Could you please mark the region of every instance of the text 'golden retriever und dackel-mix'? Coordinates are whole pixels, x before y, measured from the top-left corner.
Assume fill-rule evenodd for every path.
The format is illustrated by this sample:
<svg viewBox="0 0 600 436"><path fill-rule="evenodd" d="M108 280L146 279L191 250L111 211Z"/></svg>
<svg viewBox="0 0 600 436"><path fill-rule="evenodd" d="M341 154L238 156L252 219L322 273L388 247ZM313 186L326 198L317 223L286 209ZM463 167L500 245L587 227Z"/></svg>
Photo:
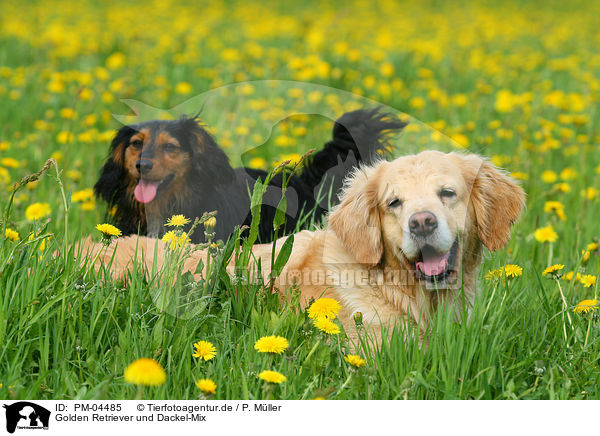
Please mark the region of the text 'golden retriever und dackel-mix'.
<svg viewBox="0 0 600 436"><path fill-rule="evenodd" d="M519 216L524 204L524 192L512 178L479 156L426 151L418 154L400 157L391 162L382 161L357 169L347 179L338 204L329 214L327 229L295 233L292 253L275 285L284 298L291 286L298 286L303 304L320 297L332 297L343 305L339 318L350 337L357 337L352 314L362 312L364 325L380 341L381 326L391 328L408 320L418 324L423 332L431 315L442 301L454 301L462 295L468 307L476 294L475 279L484 246L492 251L502 248L509 239L511 226ZM130 271L134 258L160 270L166 254L165 244L151 240L129 237L118 240L100 254L96 264L112 262L112 271L120 277ZM270 273L272 243L253 246L254 257L262 259L262 272L265 277ZM185 261L184 269L194 273L200 260L206 260L206 251L193 251ZM103 246L86 241L85 248L96 254ZM276 248L278 252L286 238L277 240ZM152 265L155 258L159 265Z"/></svg>

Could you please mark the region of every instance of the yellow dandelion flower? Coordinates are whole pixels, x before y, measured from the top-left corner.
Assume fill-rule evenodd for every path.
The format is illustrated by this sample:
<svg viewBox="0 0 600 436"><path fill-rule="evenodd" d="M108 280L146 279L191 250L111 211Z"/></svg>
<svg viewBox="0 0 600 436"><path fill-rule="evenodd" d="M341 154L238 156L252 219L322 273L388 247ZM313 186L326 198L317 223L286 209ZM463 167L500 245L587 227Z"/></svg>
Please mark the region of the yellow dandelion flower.
<svg viewBox="0 0 600 436"><path fill-rule="evenodd" d="M572 281L574 277L575 281L576 282L580 281L581 277L581 275L582 274L578 273L576 275L574 271L568 271L563 277L564 279L568 281Z"/></svg>
<svg viewBox="0 0 600 436"><path fill-rule="evenodd" d="M328 334L339 334L341 331L338 325L336 324L328 318L323 316L323 317L318 318L314 321L314 325L320 330Z"/></svg>
<svg viewBox="0 0 600 436"><path fill-rule="evenodd" d="M0 167L0 182L8 184L8 183L10 180L10 176L9 171L2 167Z"/></svg>
<svg viewBox="0 0 600 436"><path fill-rule="evenodd" d="M421 109L425 107L426 103L425 99L421 97L417 96L413 97L409 100L409 104L412 108L417 109Z"/></svg>
<svg viewBox="0 0 600 436"><path fill-rule="evenodd" d="M193 88L191 84L187 82L178 82L175 88L175 92L178 94L183 95L191 93Z"/></svg>
<svg viewBox="0 0 600 436"><path fill-rule="evenodd" d="M299 127L295 127L292 131L292 134L295 136L304 136L306 135L308 131L306 127L304 126L297 126Z"/></svg>
<svg viewBox="0 0 600 436"><path fill-rule="evenodd" d="M61 151L57 151L53 153L49 156L52 158L58 163L60 164L64 156L64 153Z"/></svg>
<svg viewBox="0 0 600 436"><path fill-rule="evenodd" d="M560 174L560 178L565 181L571 180L576 178L577 176L577 171L570 167L566 167L568 168L563 169Z"/></svg>
<svg viewBox="0 0 600 436"><path fill-rule="evenodd" d="M542 275L554 274L561 270L566 266L562 264L555 264L551 266L546 268L542 273Z"/></svg>
<svg viewBox="0 0 600 436"><path fill-rule="evenodd" d="M114 70L120 68L124 65L126 60L126 56L122 53L120 52L116 52L112 54L106 59L106 65L108 69Z"/></svg>
<svg viewBox="0 0 600 436"><path fill-rule="evenodd" d="M281 354L287 349L289 345L288 341L284 337L278 336L264 336L255 342L254 349L262 353L270 353Z"/></svg>
<svg viewBox="0 0 600 436"><path fill-rule="evenodd" d="M20 164L18 160L17 160L13 158L8 157L0 159L0 165L1 165L7 168L19 168Z"/></svg>
<svg viewBox="0 0 600 436"><path fill-rule="evenodd" d="M250 133L250 129L246 126L240 125L241 126L237 126L234 131L237 135L241 136L245 136L249 134Z"/></svg>
<svg viewBox="0 0 600 436"><path fill-rule="evenodd" d="M254 157L256 158L252 158L247 165L251 168L258 169L265 169L267 166L267 162L264 158L258 157Z"/></svg>
<svg viewBox="0 0 600 436"><path fill-rule="evenodd" d="M67 177L76 182L79 181L82 175L82 174L80 171L76 170L69 170L65 173Z"/></svg>
<svg viewBox="0 0 600 436"><path fill-rule="evenodd" d="M95 209L96 205L95 201L93 199L89 201L87 201L81 204L81 209L84 211L90 211Z"/></svg>
<svg viewBox="0 0 600 436"><path fill-rule="evenodd" d="M195 384L204 394L213 395L216 391L217 385L210 379L198 379Z"/></svg>
<svg viewBox="0 0 600 436"><path fill-rule="evenodd" d="M592 299L594 300L584 300L578 303L576 307L573 310L573 312L578 313L585 313L596 310L598 307L598 300Z"/></svg>
<svg viewBox="0 0 600 436"><path fill-rule="evenodd" d="M25 213L27 220L31 221L35 221L40 219L50 214L51 210L48 203L36 202L27 207Z"/></svg>
<svg viewBox="0 0 600 436"><path fill-rule="evenodd" d="M557 201L546 201L544 207L544 212L549 213L554 212L562 221L566 220L566 216L564 212L564 206L561 202Z"/></svg>
<svg viewBox="0 0 600 436"><path fill-rule="evenodd" d="M511 176L516 179L521 180L528 180L529 176L528 174L523 172L518 172L516 171L511 173Z"/></svg>
<svg viewBox="0 0 600 436"><path fill-rule="evenodd" d="M380 67L380 73L385 77L389 77L393 75L395 71L394 65L389 62L384 62Z"/></svg>
<svg viewBox="0 0 600 436"><path fill-rule="evenodd" d="M544 183L546 183L550 184L554 183L558 180L558 176L554 171L550 170L547 170L542 173L541 178Z"/></svg>
<svg viewBox="0 0 600 436"><path fill-rule="evenodd" d="M509 264L504 266L504 273L506 277L513 278L517 277L522 276L523 268L517 265L515 265Z"/></svg>
<svg viewBox="0 0 600 436"><path fill-rule="evenodd" d="M503 270L502 268L495 268L497 269L490 270L485 274L484 278L489 281L492 280L500 278L502 276Z"/></svg>
<svg viewBox="0 0 600 436"><path fill-rule="evenodd" d="M588 250L582 250L582 260L585 264L588 261L591 255L591 252Z"/></svg>
<svg viewBox="0 0 600 436"><path fill-rule="evenodd" d="M280 156L280 160L277 160L273 161L273 166L276 167L286 161L289 161L288 165L294 165L299 162L302 157L299 153L290 153L288 154L284 154Z"/></svg>
<svg viewBox="0 0 600 436"><path fill-rule="evenodd" d="M175 231L169 231L165 233L162 238L162 242L166 243L170 243L169 242L173 244L173 241L177 241L178 237Z"/></svg>
<svg viewBox="0 0 600 436"><path fill-rule="evenodd" d="M553 226L548 226L537 229L534 233L534 237L537 241L541 243L550 242L555 242L558 238L558 234L554 230Z"/></svg>
<svg viewBox="0 0 600 436"><path fill-rule="evenodd" d="M76 116L77 115L74 109L70 108L64 108L59 111L60 116L65 119L74 119Z"/></svg>
<svg viewBox="0 0 600 436"><path fill-rule="evenodd" d="M216 356L217 352L215 347L211 342L200 340L202 341L197 342L193 344L195 350L192 356L207 361L212 359Z"/></svg>
<svg viewBox="0 0 600 436"><path fill-rule="evenodd" d="M57 141L61 144L65 144L72 141L74 137L73 132L62 131L57 134Z"/></svg>
<svg viewBox="0 0 600 436"><path fill-rule="evenodd" d="M167 221L166 226L175 227L182 227L190 222L190 220L183 215L181 214L176 214L178 215L174 215Z"/></svg>
<svg viewBox="0 0 600 436"><path fill-rule="evenodd" d="M178 247L182 247L191 241L187 236L187 232L182 232L180 236L174 231L170 231L164 234L162 238L162 242L169 243L169 248L174 251Z"/></svg>
<svg viewBox="0 0 600 436"><path fill-rule="evenodd" d="M595 285L597 277L593 275L585 274L587 275L583 275L580 277L580 281L584 286L585 287L591 287Z"/></svg>
<svg viewBox="0 0 600 436"><path fill-rule="evenodd" d="M553 191L557 191L561 193L568 193L571 191L571 187L568 183L564 182L560 182L562 183L558 183L553 186Z"/></svg>
<svg viewBox="0 0 600 436"><path fill-rule="evenodd" d="M460 148L464 148L468 147L469 143L469 140L467 136L461 133L456 133L452 135L451 134L451 139L457 143L460 147ZM514 173L512 175L516 177Z"/></svg>
<svg viewBox="0 0 600 436"><path fill-rule="evenodd" d="M8 228L6 228L5 233L5 238L9 239L11 241L15 241L19 240L20 237L18 232L12 229Z"/></svg>
<svg viewBox="0 0 600 436"><path fill-rule="evenodd" d="M581 196L590 201L596 199L600 193L600 191L593 187L589 187L581 191Z"/></svg>
<svg viewBox="0 0 600 436"><path fill-rule="evenodd" d="M595 243L591 243L586 246L586 250L590 251L590 252L598 250L599 246L599 244L594 242Z"/></svg>
<svg viewBox="0 0 600 436"><path fill-rule="evenodd" d="M96 225L96 229L101 232L104 236L109 238L112 237L120 237L122 233L118 228L110 224L103 223L105 224L100 224Z"/></svg>
<svg viewBox="0 0 600 436"><path fill-rule="evenodd" d="M517 100L510 90L503 89L498 91L496 96L495 109L499 112L505 113L507 112L511 112L516 104Z"/></svg>
<svg viewBox="0 0 600 436"><path fill-rule="evenodd" d="M337 316L341 308L341 304L334 299L330 298L319 298L311 304L308 310L308 314L309 318L313 319L322 318L320 317L334 318Z"/></svg>
<svg viewBox="0 0 600 436"><path fill-rule="evenodd" d="M357 355L348 355L343 358L350 364L358 368L365 366L366 362L366 361L359 356Z"/></svg>
<svg viewBox="0 0 600 436"><path fill-rule="evenodd" d="M85 189L73 192L71 196L71 201L74 203L84 202L88 201L93 198L94 194L92 188L87 188Z"/></svg>
<svg viewBox="0 0 600 436"><path fill-rule="evenodd" d="M147 358L140 358L130 364L124 371L124 380L128 383L139 385L154 386L158 386L164 384L167 377L166 373L160 364L153 359Z"/></svg>
<svg viewBox="0 0 600 436"><path fill-rule="evenodd" d="M258 378L259 378L267 382L272 383L279 384L286 381L287 377L277 371L265 370L258 374Z"/></svg>

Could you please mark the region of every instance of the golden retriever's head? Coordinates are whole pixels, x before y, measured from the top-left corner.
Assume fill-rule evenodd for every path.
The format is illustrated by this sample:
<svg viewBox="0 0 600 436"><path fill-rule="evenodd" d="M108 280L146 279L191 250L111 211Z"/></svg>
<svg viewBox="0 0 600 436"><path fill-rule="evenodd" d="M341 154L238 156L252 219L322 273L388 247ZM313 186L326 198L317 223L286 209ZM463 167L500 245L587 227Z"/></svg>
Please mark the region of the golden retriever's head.
<svg viewBox="0 0 600 436"><path fill-rule="evenodd" d="M509 239L511 225L519 216L524 203L524 192L511 178L490 163L475 155L448 154L435 151L426 151L419 154L401 157L391 162L379 162L373 166L357 170L347 182L340 205L330 214L329 225L359 262L370 266L395 262L412 267L419 278L428 282L434 282L443 287L444 283L455 283L460 277L460 267L465 258L480 250L480 242L492 251L503 247Z"/></svg>

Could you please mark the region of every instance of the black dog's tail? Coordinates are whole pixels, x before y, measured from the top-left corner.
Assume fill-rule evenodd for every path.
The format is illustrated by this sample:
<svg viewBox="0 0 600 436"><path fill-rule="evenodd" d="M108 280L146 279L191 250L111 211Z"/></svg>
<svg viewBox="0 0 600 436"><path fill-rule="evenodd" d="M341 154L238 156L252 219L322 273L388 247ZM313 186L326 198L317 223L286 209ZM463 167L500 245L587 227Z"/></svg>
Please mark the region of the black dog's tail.
<svg viewBox="0 0 600 436"><path fill-rule="evenodd" d="M319 191L324 194L337 185L341 186L342 181L349 171L360 163L370 163L388 144L388 135L405 127L406 123L389 113L380 113L379 108L373 109L361 109L343 114L334 124L331 140L325 144L324 148L307 158L304 169L300 176L309 188L314 192Z"/></svg>

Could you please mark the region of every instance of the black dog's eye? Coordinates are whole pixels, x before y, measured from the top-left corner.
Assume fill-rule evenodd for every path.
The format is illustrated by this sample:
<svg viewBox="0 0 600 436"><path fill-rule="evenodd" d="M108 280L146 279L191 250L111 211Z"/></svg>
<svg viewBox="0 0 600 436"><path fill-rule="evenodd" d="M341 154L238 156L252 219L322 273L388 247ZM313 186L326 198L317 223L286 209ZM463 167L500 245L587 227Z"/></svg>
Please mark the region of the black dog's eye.
<svg viewBox="0 0 600 436"><path fill-rule="evenodd" d="M168 143L164 145L164 150L167 152L175 152L179 150L179 147L176 145L172 143Z"/></svg>
<svg viewBox="0 0 600 436"><path fill-rule="evenodd" d="M439 196L442 198L454 198L456 195L455 191L453 189L449 188L442 188L439 193Z"/></svg>
<svg viewBox="0 0 600 436"><path fill-rule="evenodd" d="M402 205L402 201L400 199L396 198L387 203L389 208L394 208L398 207Z"/></svg>
<svg viewBox="0 0 600 436"><path fill-rule="evenodd" d="M137 139L130 143L130 145L137 149L141 149L143 146L143 142L141 140L137 140Z"/></svg>

